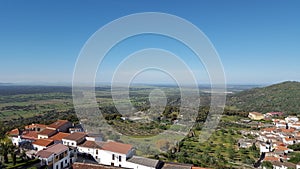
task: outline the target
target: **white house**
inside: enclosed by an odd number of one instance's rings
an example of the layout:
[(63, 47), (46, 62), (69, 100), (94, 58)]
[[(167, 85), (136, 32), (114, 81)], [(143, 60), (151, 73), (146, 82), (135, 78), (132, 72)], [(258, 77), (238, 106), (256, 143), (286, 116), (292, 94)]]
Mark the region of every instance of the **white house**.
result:
[(101, 159), (100, 152), (102, 148), (103, 142), (99, 142), (91, 141), (88, 140), (86, 141), (82, 144), (77, 146), (78, 152), (82, 154), (89, 154), (99, 163), (101, 163)]
[(273, 147), (272, 143), (260, 143), (259, 149), (260, 147), (260, 153), (266, 152), (265, 153), (273, 151), (274, 148)]
[(49, 138), (57, 133), (57, 131), (52, 129), (46, 129), (42, 130), (42, 131), (38, 133), (38, 139), (42, 139), (43, 138), (45, 139)]
[(288, 145), (292, 145), (296, 143), (296, 140), (294, 138), (290, 138), (286, 137), (287, 138), (283, 138), (283, 143)]
[(289, 116), (285, 118), (286, 123), (291, 123), (299, 121), (298, 117), (294, 116)]
[[(62, 169), (71, 166), (72, 162), (70, 156), (70, 152), (68, 147), (60, 143), (51, 146), (43, 150), (37, 152), (36, 156), (41, 160), (41, 166), (45, 166), (45, 165), (49, 168), (58, 169)], [(73, 161), (75, 161), (74, 159)]]
[(53, 140), (45, 139), (40, 139), (36, 140), (36, 141), (32, 143), (34, 149), (38, 151), (42, 150), (51, 145), (54, 143)]
[(146, 158), (137, 156), (133, 156), (132, 158), (128, 159), (126, 164), (124, 166), (125, 168), (140, 169), (154, 169), (161, 168), (163, 166), (163, 162), (162, 162), (158, 160)]
[(76, 146), (84, 142), (85, 141), (86, 133), (78, 132), (74, 132), (67, 136), (62, 139), (63, 144), (67, 146), (78, 147)]
[(126, 162), (127, 164), (126, 160), (132, 157), (134, 153), (134, 150), (132, 146), (133, 145), (121, 143), (110, 141), (111, 142), (106, 142), (101, 146), (102, 148), (99, 153), (100, 161), (101, 164), (115, 166), (119, 167), (123, 167), (127, 165)]

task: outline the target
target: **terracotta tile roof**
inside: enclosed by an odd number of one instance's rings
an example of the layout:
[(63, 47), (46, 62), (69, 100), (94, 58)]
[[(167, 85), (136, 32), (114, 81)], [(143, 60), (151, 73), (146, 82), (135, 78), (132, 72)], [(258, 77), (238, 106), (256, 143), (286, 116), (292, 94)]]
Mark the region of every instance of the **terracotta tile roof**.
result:
[(288, 147), (283, 146), (278, 146), (274, 148), (277, 150), (285, 151), (290, 149), (286, 148)]
[(75, 132), (71, 134), (63, 138), (63, 139), (75, 141), (79, 141), (80, 140), (86, 136), (86, 133), (80, 132)]
[(104, 144), (106, 143), (101, 142), (89, 141), (85, 141), (84, 143), (78, 146), (79, 147), (94, 148), (96, 148), (101, 149), (103, 145)]
[(270, 156), (266, 157), (265, 156), (264, 161), (279, 161), (279, 158)]
[(14, 129), (8, 132), (8, 135), (13, 136), (18, 136), (20, 134), (20, 130), (17, 128)]
[(103, 144), (102, 149), (105, 150), (112, 152), (120, 153), (122, 154), (126, 154), (132, 149), (132, 145), (128, 144), (120, 143), (112, 141), (108, 142), (107, 142)]
[(49, 137), (52, 136), (58, 132), (55, 130), (50, 129), (46, 129), (38, 133), (38, 135), (44, 135)]
[(53, 142), (53, 140), (45, 139), (40, 139), (36, 140), (36, 141), (31, 144), (33, 144), (41, 146), (45, 146), (46, 147), (52, 144)]
[(285, 141), (294, 141), (296, 139), (292, 138), (285, 138)]
[(22, 138), (28, 139), (32, 139), (34, 140), (38, 139), (38, 132), (36, 131), (25, 131), (24, 133), (23, 131)]
[(53, 136), (48, 139), (50, 139), (54, 141), (60, 141), (65, 137), (69, 136), (71, 134), (67, 133), (60, 132), (58, 133)]
[(291, 129), (280, 129), (281, 132), (286, 133), (291, 133), (295, 131), (295, 129), (293, 128), (289, 128)]
[(60, 144), (55, 144), (43, 150), (38, 151), (36, 155), (39, 157), (44, 158), (48, 158), (53, 154), (60, 154), (65, 151), (68, 150), (68, 147), (64, 146), (63, 144), (59, 143)]
[(36, 155), (38, 157), (45, 158), (49, 158), (53, 153), (48, 151), (42, 150), (40, 151), (38, 151)]
[(271, 132), (276, 130), (276, 128), (274, 127), (270, 128), (266, 128), (262, 129), (264, 131)]
[(57, 129), (66, 124), (70, 122), (67, 120), (57, 120), (57, 121), (47, 126), (50, 128), (54, 128)]
[(76, 162), (72, 165), (73, 169), (119, 169), (122, 167), (107, 166), (97, 164), (81, 163)]
[(47, 126), (48, 125), (40, 124), (31, 124), (26, 126), (25, 125), (25, 129), (29, 129), (38, 128), (46, 128)]
[(59, 154), (69, 149), (68, 148), (68, 147), (60, 143), (59, 144), (55, 144), (45, 149), (48, 150), (46, 151), (52, 152), (56, 154)]
[(278, 141), (273, 144), (276, 144), (278, 146), (284, 146), (286, 144), (282, 143), (284, 142)]

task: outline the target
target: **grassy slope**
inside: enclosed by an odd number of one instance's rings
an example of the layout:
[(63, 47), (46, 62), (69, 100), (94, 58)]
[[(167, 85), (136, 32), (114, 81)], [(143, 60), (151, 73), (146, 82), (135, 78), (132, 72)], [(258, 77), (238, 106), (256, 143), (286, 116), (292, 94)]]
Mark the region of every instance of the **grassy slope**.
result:
[(228, 100), (228, 106), (233, 106), (243, 111), (256, 111), (260, 112), (265, 113), (273, 111), (280, 111), (291, 114), (292, 113), (299, 113), (300, 107), (300, 82), (292, 82), (285, 82), (278, 84), (272, 85), (267, 87), (250, 89), (250, 90), (243, 91), (234, 95), (230, 96)]

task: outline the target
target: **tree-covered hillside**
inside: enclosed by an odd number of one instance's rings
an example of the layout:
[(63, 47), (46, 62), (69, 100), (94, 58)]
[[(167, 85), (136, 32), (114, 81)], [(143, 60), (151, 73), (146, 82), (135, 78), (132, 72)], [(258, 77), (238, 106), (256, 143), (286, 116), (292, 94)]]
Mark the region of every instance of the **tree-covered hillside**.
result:
[(242, 111), (256, 111), (260, 112), (265, 113), (273, 111), (281, 111), (288, 114), (300, 113), (300, 82), (289, 81), (261, 88), (256, 88), (240, 92), (236, 94), (229, 96), (227, 106), (233, 106), (237, 108)]

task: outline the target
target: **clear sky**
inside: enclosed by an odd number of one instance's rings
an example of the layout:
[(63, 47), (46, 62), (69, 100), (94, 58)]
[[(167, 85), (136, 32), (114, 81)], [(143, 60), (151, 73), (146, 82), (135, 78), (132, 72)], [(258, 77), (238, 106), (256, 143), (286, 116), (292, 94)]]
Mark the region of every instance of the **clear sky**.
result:
[[(208, 0), (204, 1), (198, 0), (191, 1), (177, 0), (152, 1), (140, 0), (82, 0), (50, 1), (30, 0), (26, 1), (8, 0), (0, 0), (0, 82), (45, 82), (60, 83), (71, 82), (74, 68), (80, 50), (91, 35), (104, 25), (122, 16), (139, 12), (163, 12), (179, 16), (191, 22), (204, 32), (213, 44), (218, 52), (224, 67), (227, 83), (274, 83), (289, 80), (300, 81), (300, 0), (294, 0)], [(189, 51), (176, 46), (180, 45), (167, 38), (154, 36), (145, 36), (130, 39), (116, 47), (118, 50), (112, 51), (100, 67), (97, 76), (97, 81), (109, 81), (111, 75), (110, 73), (121, 60), (116, 58), (146, 47), (159, 47), (171, 51), (180, 56), (199, 77), (201, 82), (206, 83), (205, 70), (188, 58)], [(145, 82), (143, 78), (135, 82)], [(150, 74), (145, 77), (151, 78)]]

